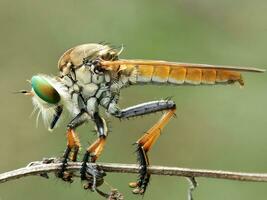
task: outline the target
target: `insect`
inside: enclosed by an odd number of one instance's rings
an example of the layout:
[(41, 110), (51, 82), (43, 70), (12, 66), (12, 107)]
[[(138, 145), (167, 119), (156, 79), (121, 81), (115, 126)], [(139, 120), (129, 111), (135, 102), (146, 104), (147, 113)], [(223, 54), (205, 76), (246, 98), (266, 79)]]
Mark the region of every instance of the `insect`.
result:
[(97, 140), (86, 149), (82, 162), (82, 166), (80, 172), (82, 180), (86, 180), (86, 170), (88, 162), (94, 162), (98, 159), (104, 148), (109, 131), (105, 119), (99, 114), (99, 108), (103, 107), (109, 115), (113, 116), (120, 119), (130, 118), (157, 112), (163, 111), (164, 113), (157, 123), (151, 128), (140, 138), (136, 142), (138, 160), (140, 165), (139, 176), (138, 180), (129, 184), (133, 189), (133, 192), (137, 194), (144, 194), (148, 185), (150, 178), (148, 171), (149, 160), (147, 154), (159, 137), (163, 128), (175, 114), (176, 106), (175, 102), (171, 100), (161, 100), (144, 103), (123, 109), (119, 108), (118, 103), (121, 89), (132, 85), (141, 84), (191, 85), (201, 85), (232, 84), (236, 82), (243, 86), (244, 82), (240, 72), (264, 72), (264, 70), (255, 68), (220, 66), (201, 64), (180, 63), (154, 60), (131, 60), (119, 59), (122, 50), (116, 49), (104, 44), (90, 43), (80, 45), (67, 50), (60, 58), (58, 62), (59, 75), (54, 77), (42, 74), (36, 75), (32, 77), (31, 82), (32, 89), (29, 91), (23, 90), (20, 92), (32, 97), (33, 104), (42, 116), (49, 130), (53, 130), (57, 125), (64, 110), (67, 110), (71, 114), (72, 120), (68, 123), (66, 132), (67, 138), (67, 146), (62, 159), (62, 166), (57, 175), (65, 181), (71, 181), (71, 174), (66, 172), (67, 161), (77, 161), (77, 155), (81, 145), (78, 137), (76, 133), (76, 128), (88, 121), (93, 121), (95, 125), (95, 129), (98, 135)]

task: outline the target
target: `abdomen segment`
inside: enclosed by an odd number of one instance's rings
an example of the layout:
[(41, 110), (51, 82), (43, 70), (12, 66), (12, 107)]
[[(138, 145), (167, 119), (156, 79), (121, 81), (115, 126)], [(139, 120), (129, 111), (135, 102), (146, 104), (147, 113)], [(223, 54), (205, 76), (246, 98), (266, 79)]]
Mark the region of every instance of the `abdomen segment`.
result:
[(176, 85), (185, 84), (197, 85), (204, 84), (228, 84), (232, 83), (237, 82), (241, 85), (244, 85), (244, 83), (240, 72), (228, 70), (220, 69), (214, 69), (192, 68), (179, 67), (165, 66), (157, 66), (139, 65), (136, 66), (137, 70), (137, 83), (155, 83), (162, 84), (160, 83), (178, 84)]

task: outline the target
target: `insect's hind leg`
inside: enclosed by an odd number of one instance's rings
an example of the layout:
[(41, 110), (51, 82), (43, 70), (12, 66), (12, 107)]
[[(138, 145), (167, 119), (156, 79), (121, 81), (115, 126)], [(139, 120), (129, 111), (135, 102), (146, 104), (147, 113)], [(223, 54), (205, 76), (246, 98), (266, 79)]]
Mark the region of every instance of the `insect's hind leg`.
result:
[(77, 161), (77, 156), (81, 145), (78, 137), (76, 133), (75, 134), (75, 129), (82, 124), (87, 120), (88, 115), (86, 112), (82, 111), (67, 125), (67, 131), (66, 135), (67, 139), (67, 146), (62, 158), (62, 165), (60, 170), (58, 171), (57, 176), (63, 180), (65, 181), (72, 182), (72, 176), (70, 173), (66, 172), (67, 164), (67, 163), (69, 159), (74, 162)]
[(136, 182), (130, 183), (130, 187), (135, 188), (132, 193), (139, 194), (144, 194), (146, 190), (148, 183), (149, 183), (150, 175), (147, 170), (147, 166), (149, 165), (149, 161), (147, 153), (152, 147), (160, 135), (161, 131), (168, 122), (175, 114), (176, 106), (174, 102), (170, 100), (162, 100), (160, 101), (154, 101), (137, 105), (132, 107), (127, 108), (120, 111), (115, 116), (119, 118), (127, 118), (139, 116), (147, 114), (154, 113), (160, 111), (165, 111), (161, 119), (151, 128), (136, 142), (137, 146), (137, 152), (138, 160), (140, 165), (139, 174), (139, 180)]

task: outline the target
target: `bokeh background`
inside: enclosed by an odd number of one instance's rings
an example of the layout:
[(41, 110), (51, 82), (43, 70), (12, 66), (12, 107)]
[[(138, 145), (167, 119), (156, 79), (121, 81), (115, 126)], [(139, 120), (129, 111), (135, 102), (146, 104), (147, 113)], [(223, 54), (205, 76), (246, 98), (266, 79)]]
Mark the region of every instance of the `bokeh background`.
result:
[[(0, 141), (0, 173), (24, 166), (31, 161), (53, 156), (61, 155), (65, 147), (65, 126), (67, 119), (53, 133), (49, 133), (41, 122), (36, 129), (35, 117), (29, 117), (33, 109), (29, 98), (11, 93), (21, 89), (29, 89), (29, 84), (25, 81), (37, 73), (57, 74), (57, 59), (67, 49), (78, 44), (105, 41), (118, 46), (124, 43), (125, 49), (121, 57), (128, 58), (161, 59), (175, 61), (230, 65), (252, 66), (265, 68), (267, 64), (266, 56), (267, 48), (267, 2), (263, 0), (195, 0), (137, 1), (72, 0), (44, 1), (28, 0), (20, 1), (0, 0), (0, 58), (1, 62), (0, 85), (1, 92), (0, 115), (1, 132)], [(267, 74), (245, 74), (246, 88), (240, 89), (238, 85), (208, 87), (138, 86), (128, 88), (122, 91), (121, 108), (146, 101), (160, 99), (172, 96), (177, 103), (177, 117), (171, 121), (150, 153), (151, 163), (158, 165), (254, 172), (267, 172)], [(0, 200), (7, 200), (84, 199), (102, 199), (98, 195), (83, 190), (79, 179), (70, 185), (52, 177), (48, 180), (37, 177), (28, 177), (0, 185)], [(135, 163), (134, 148), (131, 144), (161, 116), (157, 114), (131, 120), (121, 121), (111, 118), (112, 133), (110, 133), (107, 146), (99, 161), (110, 162)], [(218, 199), (267, 199), (267, 183), (259, 183), (239, 182), (199, 178), (199, 186), (194, 195), (196, 200)], [(187, 199), (188, 182), (185, 178), (153, 176), (144, 199)], [(135, 180), (136, 175), (116, 174), (109, 174), (106, 181), (123, 193), (126, 199), (141, 199), (133, 195), (127, 185), (129, 181)], [(84, 146), (94, 141), (96, 137), (91, 131), (93, 127), (89, 124), (78, 129)], [(106, 186), (102, 186), (105, 191), (110, 189)]]

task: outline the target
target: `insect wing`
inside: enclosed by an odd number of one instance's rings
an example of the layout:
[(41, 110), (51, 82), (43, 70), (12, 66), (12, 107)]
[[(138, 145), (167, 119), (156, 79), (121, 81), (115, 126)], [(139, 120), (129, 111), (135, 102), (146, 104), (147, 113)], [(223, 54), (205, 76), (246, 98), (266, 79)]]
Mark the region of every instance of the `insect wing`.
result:
[(240, 85), (244, 85), (244, 83), (240, 72), (264, 72), (265, 70), (256, 68), (242, 67), (229, 66), (211, 65), (205, 64), (183, 63), (173, 62), (154, 60), (118, 60), (114, 61), (102, 61), (101, 64), (103, 69), (115, 72), (124, 71), (131, 71), (136, 68), (137, 74), (137, 83), (160, 83), (183, 84), (187, 84), (196, 85), (203, 84), (230, 83), (239, 82)]
[(266, 70), (257, 68), (249, 67), (229, 66), (218, 65), (200, 64), (188, 63), (176, 62), (172, 62), (157, 60), (128, 60), (122, 59), (124, 60), (108, 61), (102, 61), (101, 63), (104, 69), (115, 70), (117, 70), (119, 65), (126, 66), (136, 66), (140, 65), (145, 66), (152, 66), (156, 67), (163, 66), (161, 67), (167, 66), (177, 68), (175, 67), (182, 68), (190, 68), (209, 69), (226, 70), (235, 71), (254, 72), (266, 72), (264, 71)]

